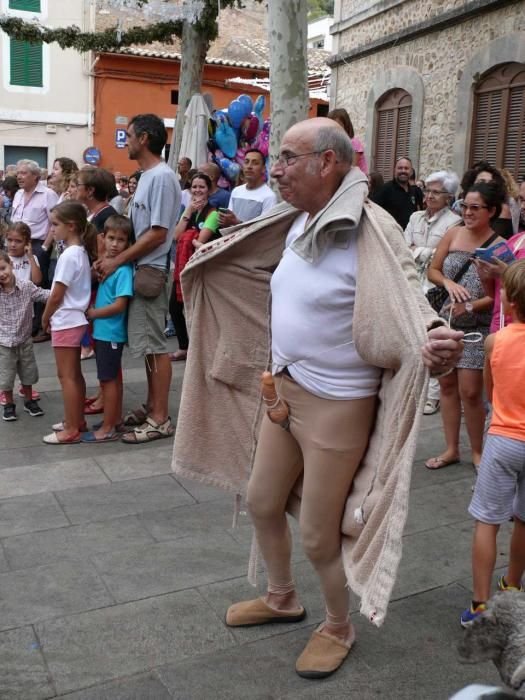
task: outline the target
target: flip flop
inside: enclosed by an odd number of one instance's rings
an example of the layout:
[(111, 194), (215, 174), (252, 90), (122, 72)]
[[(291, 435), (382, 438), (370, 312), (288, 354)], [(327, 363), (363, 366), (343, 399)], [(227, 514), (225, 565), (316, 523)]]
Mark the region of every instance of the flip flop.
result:
[(86, 443), (98, 443), (114, 441), (118, 440), (122, 436), (115, 431), (110, 432), (105, 434), (103, 438), (97, 438), (94, 431), (88, 431), (90, 432), (83, 433), (80, 438), (80, 441)]
[(92, 415), (101, 414), (105, 411), (103, 407), (97, 408), (95, 408), (90, 404), (84, 407), (84, 415)]
[[(433, 457), (425, 462), (425, 467), (430, 470), (435, 470), (447, 467), (456, 464), (460, 463), (460, 460), (455, 458), (450, 460), (446, 460), (442, 458), (437, 457)], [(430, 461), (434, 462), (434, 466), (430, 466)]]

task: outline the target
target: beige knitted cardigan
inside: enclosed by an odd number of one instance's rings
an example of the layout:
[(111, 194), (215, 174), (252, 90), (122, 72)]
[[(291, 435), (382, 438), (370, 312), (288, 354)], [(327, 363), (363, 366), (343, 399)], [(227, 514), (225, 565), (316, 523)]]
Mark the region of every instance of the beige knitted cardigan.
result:
[[(383, 623), (401, 556), (403, 530), (407, 515), (410, 478), (420, 418), (426, 395), (427, 372), (421, 360), (421, 347), (426, 339), (426, 329), (441, 324), (420, 291), (417, 273), (400, 228), (383, 209), (364, 199), (355, 168), (351, 170), (330, 202), (311, 223), (303, 242), (304, 254), (316, 257), (316, 245), (327, 237), (335, 245), (348, 234), (358, 199), (357, 229), (352, 234), (358, 236), (358, 263), (353, 332), (356, 348), (364, 360), (384, 369), (379, 395), (377, 418), (366, 453), (349, 493), (342, 524), (342, 555), (349, 587), (361, 597), (361, 611), (378, 626)], [(262, 412), (259, 385), (261, 372), (270, 366), (271, 356), (269, 330), (270, 278), (280, 260), (287, 232), (298, 211), (284, 202), (250, 223), (232, 228), (225, 237), (204, 247), (190, 260), (182, 276), (186, 312), (190, 333), (190, 351), (187, 359), (172, 462), (174, 473), (238, 493), (245, 493), (253, 461)], [(301, 484), (297, 484), (288, 504), (289, 511), (296, 516), (300, 507)]]

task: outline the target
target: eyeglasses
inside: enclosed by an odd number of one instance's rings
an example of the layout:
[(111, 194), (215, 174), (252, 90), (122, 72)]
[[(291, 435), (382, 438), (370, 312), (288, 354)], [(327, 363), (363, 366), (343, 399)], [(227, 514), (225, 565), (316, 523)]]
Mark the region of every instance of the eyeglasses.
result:
[(427, 196), (437, 197), (441, 195), (448, 195), (450, 194), (446, 191), (441, 191), (424, 188), (423, 191)]
[(283, 168), (290, 166), (295, 164), (296, 160), (300, 158), (312, 155), (319, 155), (325, 151), (314, 151), (301, 154), (291, 154), (287, 155), (283, 154), (280, 154), (275, 162), (277, 164)]
[(478, 212), (482, 209), (489, 209), (489, 207), (485, 205), (473, 204), (471, 205), (464, 202), (466, 201), (463, 200), (459, 200), (458, 204), (462, 212), (472, 211), (474, 213)]

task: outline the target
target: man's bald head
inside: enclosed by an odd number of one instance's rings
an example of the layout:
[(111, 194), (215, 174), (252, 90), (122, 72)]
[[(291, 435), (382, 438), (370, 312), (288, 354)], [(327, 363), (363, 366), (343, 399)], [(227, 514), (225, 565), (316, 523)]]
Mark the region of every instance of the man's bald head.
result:
[(350, 138), (339, 124), (333, 120), (323, 117), (319, 117), (302, 121), (295, 124), (286, 132), (285, 136), (289, 135), (302, 141), (309, 144), (309, 148), (313, 151), (326, 151), (331, 150), (335, 151), (337, 163), (340, 167), (339, 169), (346, 174), (352, 165), (353, 157), (353, 150)]
[(213, 184), (217, 183), (220, 177), (220, 168), (216, 164), (211, 162), (207, 162), (199, 166), (198, 171), (208, 175)]
[(280, 156), (271, 168), (271, 175), (276, 180), (283, 199), (299, 209), (314, 214), (321, 209), (331, 198), (352, 166), (353, 151), (350, 139), (341, 126), (332, 120), (325, 118), (315, 118), (294, 124), (284, 135), (280, 147)]

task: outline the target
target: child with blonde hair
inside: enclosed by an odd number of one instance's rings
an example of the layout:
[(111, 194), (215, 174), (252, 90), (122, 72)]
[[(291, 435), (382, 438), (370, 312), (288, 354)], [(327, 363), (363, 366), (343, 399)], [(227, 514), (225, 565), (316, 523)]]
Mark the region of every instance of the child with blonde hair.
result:
[(496, 539), (500, 525), (512, 518), (514, 522), (510, 546), (510, 559), (507, 573), (498, 580), (498, 587), (500, 591), (521, 590), (521, 580), (525, 567), (525, 391), (525, 354), (522, 350), (525, 346), (525, 259), (510, 265), (503, 274), (501, 296), (505, 312), (512, 316), (512, 323), (496, 333), (488, 336), (485, 342), (485, 356), (484, 379), (487, 396), (493, 407), (493, 413), (481, 460), (479, 472), (469, 512), (476, 519), (472, 553), (473, 583), (473, 598), (470, 606), (461, 614), (461, 624), (465, 627), (484, 611), (491, 592), (491, 581), (496, 559)]

